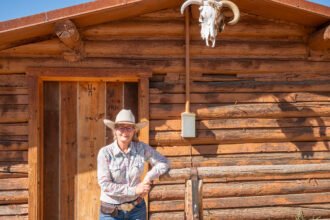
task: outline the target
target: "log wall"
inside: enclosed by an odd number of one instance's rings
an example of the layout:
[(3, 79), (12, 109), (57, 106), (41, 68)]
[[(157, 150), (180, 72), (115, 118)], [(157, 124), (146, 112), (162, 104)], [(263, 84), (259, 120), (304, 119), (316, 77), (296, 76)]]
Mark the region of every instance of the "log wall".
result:
[[(314, 28), (281, 21), (268, 19), (242, 12), (240, 23), (234, 26), (226, 26), (224, 32), (218, 36), (215, 48), (206, 47), (204, 42), (199, 38), (199, 27), (194, 19), (191, 24), (191, 43), (190, 47), (191, 65), (191, 110), (197, 114), (196, 129), (197, 138), (182, 140), (180, 132), (180, 115), (185, 106), (185, 65), (184, 18), (177, 8), (148, 14), (133, 18), (85, 28), (79, 30), (84, 46), (84, 60), (77, 62), (68, 62), (63, 57), (68, 51), (58, 38), (0, 51), (0, 101), (1, 111), (0, 118), (1, 182), (0, 217), (21, 216), (14, 219), (26, 218), (27, 210), (27, 105), (25, 72), (27, 67), (34, 66), (57, 67), (133, 67), (150, 68), (153, 73), (150, 83), (150, 144), (170, 159), (173, 168), (181, 168), (194, 166), (220, 166), (275, 165), (330, 163), (330, 58), (325, 54), (314, 53), (308, 47), (306, 41), (308, 34), (313, 32)], [(281, 175), (256, 177), (209, 179), (204, 180), (204, 219), (293, 219), (302, 210), (305, 217), (330, 218), (330, 174)], [(149, 213), (150, 219), (184, 219), (184, 182), (156, 183), (150, 194)]]

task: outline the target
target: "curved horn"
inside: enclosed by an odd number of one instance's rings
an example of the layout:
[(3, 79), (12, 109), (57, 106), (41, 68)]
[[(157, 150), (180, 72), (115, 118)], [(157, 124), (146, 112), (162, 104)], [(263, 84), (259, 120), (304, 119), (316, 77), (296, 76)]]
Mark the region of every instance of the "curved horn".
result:
[(230, 1), (224, 0), (220, 2), (224, 3), (223, 4), (223, 7), (227, 7), (231, 9), (233, 11), (234, 17), (231, 21), (228, 22), (229, 25), (233, 25), (237, 23), (238, 22), (240, 17), (240, 13), (238, 8), (237, 5)]
[(186, 7), (190, 5), (190, 4), (194, 4), (203, 5), (202, 0), (188, 0), (185, 2), (184, 3), (181, 7), (181, 14), (183, 14)]

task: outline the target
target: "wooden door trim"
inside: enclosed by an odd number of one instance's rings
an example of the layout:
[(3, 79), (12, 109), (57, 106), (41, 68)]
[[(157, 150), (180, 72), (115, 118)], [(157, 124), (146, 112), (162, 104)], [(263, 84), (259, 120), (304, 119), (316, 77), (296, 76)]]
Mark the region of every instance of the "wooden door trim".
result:
[[(139, 82), (139, 88), (138, 93), (139, 101), (138, 106), (139, 116), (139, 120), (144, 121), (149, 121), (149, 79), (152, 75), (151, 70), (147, 69), (113, 68), (38, 68), (33, 68), (28, 68), (26, 73), (28, 84), (29, 106), (29, 126), (28, 139), (29, 143), (28, 154), (28, 165), (29, 169), (28, 174), (29, 181), (28, 186), (29, 191), (28, 206), (28, 215), (30, 220), (43, 220), (43, 145), (43, 81), (104, 81)], [(149, 143), (149, 126), (140, 130), (140, 140), (146, 143)]]

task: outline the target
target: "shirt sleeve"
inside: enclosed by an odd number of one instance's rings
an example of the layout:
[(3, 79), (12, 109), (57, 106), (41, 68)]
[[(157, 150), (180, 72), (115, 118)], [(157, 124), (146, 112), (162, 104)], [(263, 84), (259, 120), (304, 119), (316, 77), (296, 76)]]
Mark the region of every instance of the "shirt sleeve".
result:
[(144, 153), (145, 161), (149, 162), (149, 163), (152, 167), (152, 169), (146, 174), (145, 179), (153, 180), (153, 179), (157, 178), (166, 172), (170, 169), (170, 164), (167, 158), (154, 149), (150, 146), (146, 144), (142, 143), (144, 146)]
[(135, 186), (131, 187), (127, 184), (118, 184), (113, 182), (110, 175), (109, 165), (110, 161), (110, 158), (106, 156), (105, 152), (104, 154), (105, 149), (104, 148), (99, 151), (97, 161), (97, 171), (98, 183), (102, 191), (108, 195), (109, 196), (116, 196), (120, 197), (131, 196), (135, 196), (136, 188)]

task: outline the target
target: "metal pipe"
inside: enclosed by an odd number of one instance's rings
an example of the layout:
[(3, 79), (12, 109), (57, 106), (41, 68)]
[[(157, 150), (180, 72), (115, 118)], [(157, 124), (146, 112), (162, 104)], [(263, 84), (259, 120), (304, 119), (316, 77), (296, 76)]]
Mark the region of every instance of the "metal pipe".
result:
[(187, 7), (185, 11), (185, 60), (186, 78), (186, 99), (185, 112), (190, 112), (190, 27), (189, 29), (190, 23), (190, 7)]

